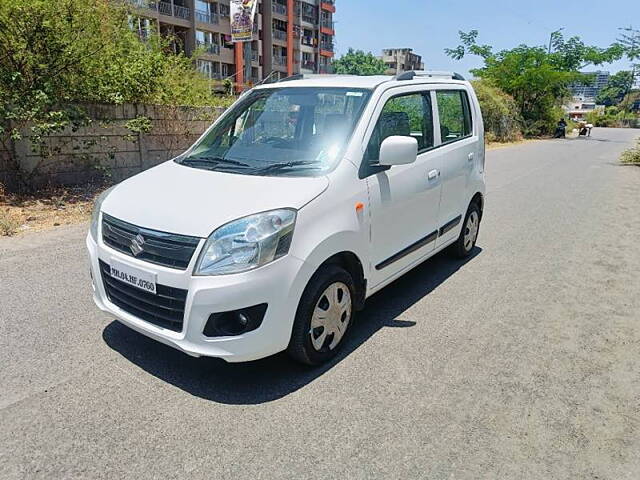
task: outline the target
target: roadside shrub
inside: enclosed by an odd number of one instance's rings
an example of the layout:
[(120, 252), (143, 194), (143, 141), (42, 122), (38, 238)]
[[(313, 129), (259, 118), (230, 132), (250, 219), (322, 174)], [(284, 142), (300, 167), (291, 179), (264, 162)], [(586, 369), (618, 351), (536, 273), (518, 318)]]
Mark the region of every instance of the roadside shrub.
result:
[(600, 127), (617, 127), (621, 126), (621, 120), (623, 112), (621, 112), (617, 107), (614, 106), (606, 108), (604, 113), (598, 114), (595, 111), (587, 115), (587, 121), (595, 126)]
[(484, 120), (486, 140), (490, 142), (503, 142), (516, 141), (522, 138), (521, 120), (519, 110), (513, 98), (496, 87), (492, 86), (481, 80), (477, 80), (472, 82), (474, 88), (478, 97)]
[(621, 158), (621, 162), (624, 164), (636, 165), (640, 166), (640, 140), (638, 140), (636, 146), (623, 152)]
[(0, 236), (11, 236), (15, 234), (20, 225), (17, 219), (16, 219), (8, 213), (0, 210)]

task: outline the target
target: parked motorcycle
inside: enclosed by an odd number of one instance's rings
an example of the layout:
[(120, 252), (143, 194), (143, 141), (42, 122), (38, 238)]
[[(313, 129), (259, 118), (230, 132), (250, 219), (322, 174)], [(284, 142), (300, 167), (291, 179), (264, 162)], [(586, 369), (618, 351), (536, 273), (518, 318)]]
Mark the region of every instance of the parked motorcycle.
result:
[(565, 120), (561, 119), (558, 123), (554, 134), (554, 138), (566, 138), (566, 130), (567, 124)]

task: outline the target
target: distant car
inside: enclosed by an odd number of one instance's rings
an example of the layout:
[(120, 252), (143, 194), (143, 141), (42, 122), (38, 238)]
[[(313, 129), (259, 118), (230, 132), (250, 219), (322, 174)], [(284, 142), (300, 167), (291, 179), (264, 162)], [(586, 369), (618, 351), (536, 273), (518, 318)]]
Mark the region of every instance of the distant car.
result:
[(485, 152), (481, 111), (472, 86), (458, 75), (440, 72), (408, 72), (395, 77), (324, 76), (296, 77), (255, 88), (244, 94), (185, 154), (130, 178), (106, 192), (97, 200), (87, 240), (96, 306), (139, 332), (193, 356), (219, 357), (230, 362), (250, 361), (286, 350), (294, 358), (309, 365), (326, 362), (338, 352), (351, 325), (355, 311), (363, 308), (365, 299), (445, 247), (462, 257), (472, 254), (483, 212)]

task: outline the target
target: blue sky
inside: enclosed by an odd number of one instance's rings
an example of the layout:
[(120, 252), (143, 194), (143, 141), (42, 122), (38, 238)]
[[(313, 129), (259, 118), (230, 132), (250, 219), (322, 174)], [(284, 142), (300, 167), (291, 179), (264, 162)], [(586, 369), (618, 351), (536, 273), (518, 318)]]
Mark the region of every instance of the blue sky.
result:
[[(606, 46), (615, 41), (618, 34), (618, 27), (633, 25), (640, 29), (640, 0), (586, 1), (564, 0), (560, 1), (538, 0), (531, 1), (481, 0), (434, 1), (428, 0), (337, 0), (336, 5), (336, 40), (338, 57), (350, 47), (372, 52), (378, 56), (382, 48), (409, 47), (422, 56), (427, 68), (435, 70), (453, 70), (467, 75), (469, 69), (482, 65), (476, 57), (469, 57), (459, 61), (452, 60), (443, 53), (444, 48), (458, 46), (458, 30), (480, 30), (479, 42), (491, 44), (497, 49), (509, 48), (521, 43), (532, 45), (547, 44), (551, 32), (563, 26), (565, 36), (579, 35), (587, 44)], [(614, 72), (628, 67), (628, 62), (622, 61), (599, 68)]]

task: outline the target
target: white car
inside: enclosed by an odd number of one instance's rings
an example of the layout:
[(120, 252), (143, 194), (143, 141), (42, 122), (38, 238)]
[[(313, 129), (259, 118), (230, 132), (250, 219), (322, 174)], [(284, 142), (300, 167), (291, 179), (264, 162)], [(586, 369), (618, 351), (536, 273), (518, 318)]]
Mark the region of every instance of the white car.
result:
[(240, 97), (186, 153), (117, 184), (97, 200), (87, 240), (95, 304), (134, 330), (193, 356), (218, 357), (233, 363), (254, 360), (286, 350), (295, 360), (314, 365), (330, 360), (344, 342), (356, 312), (371, 295), (447, 246), (458, 256), (469, 256), (474, 248), (483, 211), (485, 151), (481, 111), (472, 86), (458, 75), (441, 72), (409, 72), (396, 76), (298, 76), (254, 88)]

